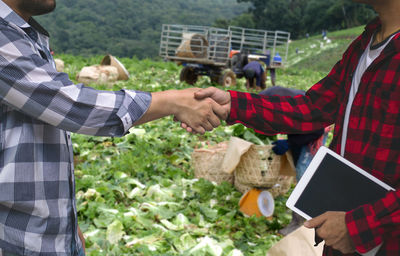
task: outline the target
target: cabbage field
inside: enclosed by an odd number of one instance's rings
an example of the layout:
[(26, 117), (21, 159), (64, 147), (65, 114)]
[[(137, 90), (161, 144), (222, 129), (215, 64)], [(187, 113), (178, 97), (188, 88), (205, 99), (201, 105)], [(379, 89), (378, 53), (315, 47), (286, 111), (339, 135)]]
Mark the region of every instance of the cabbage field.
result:
[[(191, 154), (194, 148), (229, 140), (230, 136), (238, 136), (254, 142), (262, 141), (267, 144), (270, 138), (259, 135), (241, 125), (228, 126), (224, 124), (214, 130), (203, 135), (194, 135), (186, 132), (169, 117), (132, 128), (127, 136), (120, 138), (96, 137), (74, 134), (73, 139), (75, 159), (76, 192), (79, 223), (86, 239), (86, 255), (233, 255), (265, 255), (268, 249), (283, 237), (276, 232), (290, 222), (291, 212), (284, 206), (288, 194), (275, 199), (275, 211), (272, 219), (245, 216), (239, 211), (238, 203), (242, 195), (231, 184), (225, 183), (218, 185), (202, 179), (195, 179), (190, 161)], [(157, 61), (119, 58), (131, 74), (130, 80), (118, 82), (113, 85), (91, 85), (97, 89), (116, 90), (124, 88), (147, 91), (157, 91), (171, 89), (182, 89), (190, 86), (179, 81), (180, 67), (172, 63)], [(304, 69), (294, 67), (277, 71), (277, 84), (287, 87), (306, 89), (327, 73), (313, 68)], [(65, 63), (65, 70), (73, 79), (82, 67), (100, 63), (102, 56), (88, 58), (66, 55), (58, 55)], [(210, 86), (209, 78), (203, 76), (195, 86), (199, 87)], [(244, 80), (239, 80), (237, 86), (229, 89), (245, 91)]]

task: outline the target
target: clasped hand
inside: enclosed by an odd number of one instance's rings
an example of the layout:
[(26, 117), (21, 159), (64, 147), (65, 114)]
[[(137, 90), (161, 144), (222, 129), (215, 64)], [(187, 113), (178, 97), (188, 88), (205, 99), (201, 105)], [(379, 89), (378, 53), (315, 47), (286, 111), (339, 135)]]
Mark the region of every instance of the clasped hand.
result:
[(206, 131), (210, 131), (221, 124), (220, 120), (226, 120), (230, 111), (230, 95), (229, 93), (214, 87), (210, 87), (206, 89), (191, 88), (180, 91), (182, 94), (181, 100), (179, 103), (181, 111), (175, 114), (175, 120), (181, 122), (181, 126), (189, 132), (202, 134)]

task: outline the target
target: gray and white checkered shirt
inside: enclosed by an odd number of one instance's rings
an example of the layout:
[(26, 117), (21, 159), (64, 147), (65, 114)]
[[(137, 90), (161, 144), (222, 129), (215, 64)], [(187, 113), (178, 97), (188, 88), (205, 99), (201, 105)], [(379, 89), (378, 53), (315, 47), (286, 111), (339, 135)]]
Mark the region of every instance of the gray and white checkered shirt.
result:
[(69, 131), (73, 132), (99, 136), (122, 136), (147, 110), (151, 101), (151, 94), (143, 92), (123, 90), (118, 92), (100, 91), (85, 87), (81, 84), (74, 85), (65, 73), (57, 73), (49, 48), (47, 32), (33, 19), (27, 23), (0, 0), (0, 256), (9, 254), (24, 255), (76, 255), (77, 251), (71, 252), (72, 243), (77, 250), (83, 247), (77, 235), (77, 216), (75, 204), (75, 186), (73, 168), (73, 155)]

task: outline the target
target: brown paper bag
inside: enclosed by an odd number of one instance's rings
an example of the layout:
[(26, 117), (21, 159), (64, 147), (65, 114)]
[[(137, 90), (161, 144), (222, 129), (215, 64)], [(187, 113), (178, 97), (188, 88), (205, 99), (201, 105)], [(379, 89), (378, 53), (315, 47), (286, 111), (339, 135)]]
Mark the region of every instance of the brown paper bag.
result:
[(314, 229), (309, 229), (302, 226), (285, 237), (268, 250), (266, 256), (321, 256), (323, 249), (323, 243), (321, 243), (316, 247), (314, 247)]
[(293, 160), (292, 153), (291, 155), (290, 151), (287, 151), (281, 158), (280, 172), (279, 174), (283, 176), (296, 176), (295, 166)]
[(221, 167), (223, 172), (228, 173), (233, 173), (236, 167), (239, 163), (242, 155), (246, 153), (253, 144), (245, 140), (235, 137), (231, 137), (229, 142), (227, 151), (223, 160), (222, 165)]

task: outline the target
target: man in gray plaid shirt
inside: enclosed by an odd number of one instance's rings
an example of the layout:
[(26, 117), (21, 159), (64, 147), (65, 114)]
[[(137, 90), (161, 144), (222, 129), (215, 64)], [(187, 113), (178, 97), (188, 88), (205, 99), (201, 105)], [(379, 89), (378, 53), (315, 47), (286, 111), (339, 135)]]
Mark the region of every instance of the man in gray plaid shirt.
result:
[(0, 256), (19, 255), (84, 255), (82, 242), (78, 234), (77, 215), (75, 203), (75, 186), (73, 168), (73, 154), (70, 136), (70, 132), (101, 136), (124, 136), (131, 126), (146, 122), (169, 115), (174, 115), (176, 119), (190, 126), (194, 132), (203, 133), (221, 123), (214, 112), (220, 116), (226, 114), (222, 108), (210, 98), (202, 101), (194, 99), (194, 89), (168, 91), (153, 93), (124, 90), (115, 92), (94, 90), (79, 84), (73, 84), (65, 73), (58, 73), (49, 50), (48, 33), (31, 17), (52, 11), (55, 7), (55, 0), (0, 0)]

